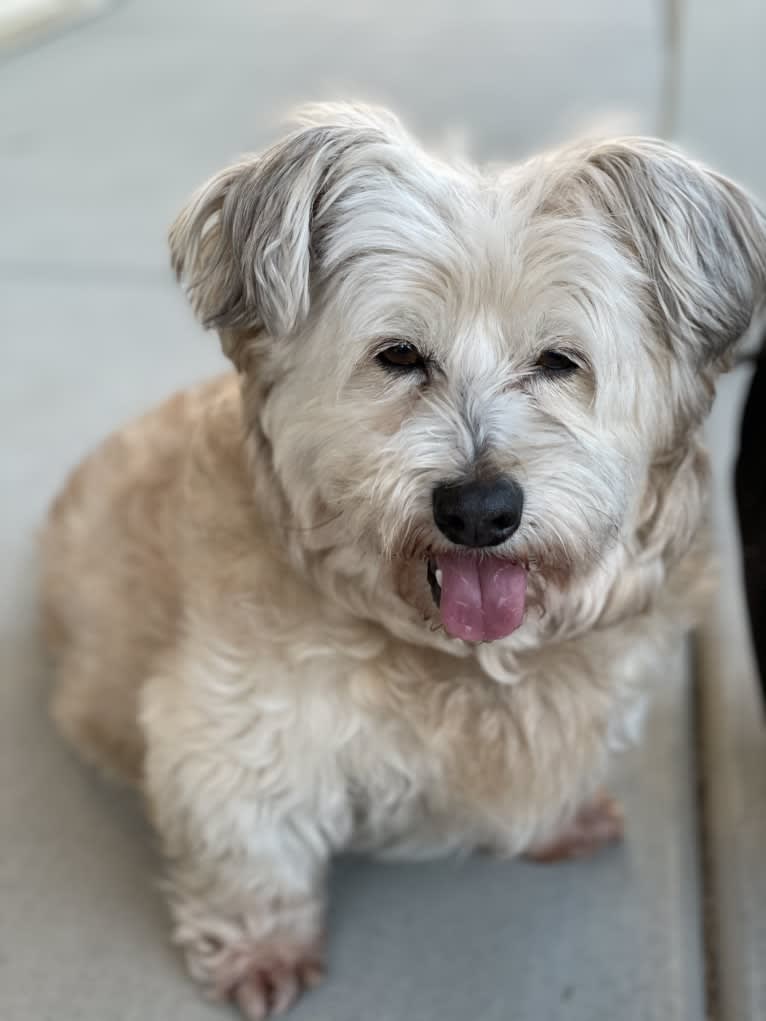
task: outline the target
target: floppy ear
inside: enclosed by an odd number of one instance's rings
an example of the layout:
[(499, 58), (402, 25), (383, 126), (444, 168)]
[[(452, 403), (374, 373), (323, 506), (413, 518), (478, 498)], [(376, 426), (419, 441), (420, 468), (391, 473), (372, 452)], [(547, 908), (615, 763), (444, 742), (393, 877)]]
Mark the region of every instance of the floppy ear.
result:
[(744, 191), (728, 179), (684, 157), (667, 144), (656, 140), (636, 138), (605, 143), (588, 151), (577, 175), (593, 202), (607, 214), (620, 239), (638, 260), (649, 285), (649, 297), (656, 324), (677, 352), (692, 351), (700, 365), (720, 362), (746, 329), (766, 292), (766, 220), (763, 212)]
[(395, 135), (403, 136), (396, 120), (379, 111), (344, 105), (324, 105), (305, 110), (302, 127), (261, 155), (248, 156), (213, 177), (195, 193), (172, 226), (169, 237), (173, 269), (187, 290), (194, 311), (205, 327), (220, 331), (224, 351), (238, 364), (242, 357), (242, 340), (264, 332), (278, 337), (295, 332), (309, 313), (312, 272), (326, 232), (332, 228), (333, 209), (348, 191), (360, 187), (375, 162), (374, 149), (389, 145)]

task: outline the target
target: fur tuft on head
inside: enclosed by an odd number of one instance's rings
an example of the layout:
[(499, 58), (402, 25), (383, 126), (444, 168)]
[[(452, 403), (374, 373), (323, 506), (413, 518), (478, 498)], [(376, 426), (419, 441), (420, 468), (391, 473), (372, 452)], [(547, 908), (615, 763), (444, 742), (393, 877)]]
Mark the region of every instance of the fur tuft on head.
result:
[(295, 116), (299, 128), (261, 155), (248, 155), (216, 175), (196, 192), (171, 228), (169, 237), (173, 269), (185, 285), (196, 314), (205, 327), (218, 329), (234, 353), (239, 346), (231, 340), (263, 331), (275, 337), (289, 335), (299, 328), (310, 312), (313, 271), (325, 238), (335, 229), (334, 210), (349, 192), (363, 189), (371, 172), (396, 172), (390, 158), (393, 144), (407, 141), (403, 131), (394, 116), (372, 108), (340, 104), (306, 106)]

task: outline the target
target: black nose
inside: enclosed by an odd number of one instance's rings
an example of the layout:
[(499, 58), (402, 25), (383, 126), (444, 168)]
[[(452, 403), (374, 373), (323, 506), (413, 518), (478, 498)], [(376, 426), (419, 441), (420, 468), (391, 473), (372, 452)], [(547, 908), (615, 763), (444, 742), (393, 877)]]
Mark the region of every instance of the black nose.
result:
[(517, 530), (521, 520), (524, 499), (521, 487), (513, 479), (501, 478), (493, 481), (475, 481), (457, 485), (448, 483), (437, 485), (433, 491), (433, 516), (438, 529), (454, 543), (474, 548), (495, 546), (505, 541)]

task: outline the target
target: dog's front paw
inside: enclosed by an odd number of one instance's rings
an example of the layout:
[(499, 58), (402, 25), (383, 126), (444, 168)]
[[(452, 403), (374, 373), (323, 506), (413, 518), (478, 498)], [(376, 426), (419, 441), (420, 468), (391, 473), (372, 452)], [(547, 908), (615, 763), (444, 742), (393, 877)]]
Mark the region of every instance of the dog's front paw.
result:
[(323, 977), (323, 965), (318, 951), (307, 948), (300, 950), (296, 948), (291, 952), (281, 948), (262, 947), (255, 949), (237, 964), (235, 977), (218, 993), (234, 1001), (248, 1021), (261, 1021), (271, 1015), (279, 1015), (285, 1012), (304, 991), (317, 985)]
[(304, 991), (318, 984), (323, 974), (323, 952), (317, 905), (312, 902), (292, 904), (292, 910), (274, 914), (264, 907), (261, 911), (234, 916), (200, 910), (199, 902), (187, 902), (175, 930), (175, 941), (183, 951), (189, 973), (212, 1000), (228, 1000), (237, 1004), (247, 1021), (261, 1021), (270, 1016), (284, 1013)]
[(572, 821), (551, 839), (533, 847), (527, 851), (526, 858), (539, 863), (551, 863), (590, 855), (608, 845), (622, 840), (624, 833), (624, 814), (618, 802), (608, 794), (602, 793), (581, 808)]
[(221, 939), (220, 935), (205, 934), (184, 945), (185, 957), (190, 974), (201, 983), (207, 995), (216, 1000), (229, 1000), (236, 1003), (247, 1021), (262, 1021), (269, 1016), (283, 1014), (304, 991), (317, 985), (323, 977), (322, 951), (319, 941), (304, 943), (281, 940), (249, 940), (246, 936), (232, 942)]

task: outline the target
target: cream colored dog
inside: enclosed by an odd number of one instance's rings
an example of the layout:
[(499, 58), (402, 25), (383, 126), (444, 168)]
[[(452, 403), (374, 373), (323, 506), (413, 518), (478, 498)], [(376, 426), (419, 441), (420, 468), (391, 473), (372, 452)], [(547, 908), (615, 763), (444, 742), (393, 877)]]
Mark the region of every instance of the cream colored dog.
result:
[(323, 880), (330, 855), (347, 847), (406, 857), (481, 847), (545, 857), (582, 850), (619, 835), (619, 817), (598, 791), (611, 750), (620, 745), (642, 699), (647, 673), (661, 674), (669, 640), (682, 624), (705, 567), (706, 461), (698, 433), (729, 350), (747, 325), (766, 278), (766, 229), (761, 214), (737, 186), (654, 141), (636, 138), (567, 148), (498, 172), (448, 165), (426, 154), (388, 113), (355, 107), (323, 106), (277, 146), (223, 170), (194, 196), (170, 232), (174, 265), (203, 324), (216, 330), (238, 373), (183, 393), (113, 436), (76, 471), (53, 507), (45, 536), (44, 606), (59, 676), (53, 711), (59, 726), (86, 757), (141, 784), (166, 851), (175, 934), (194, 977), (255, 1020), (282, 1010), (322, 973)]

